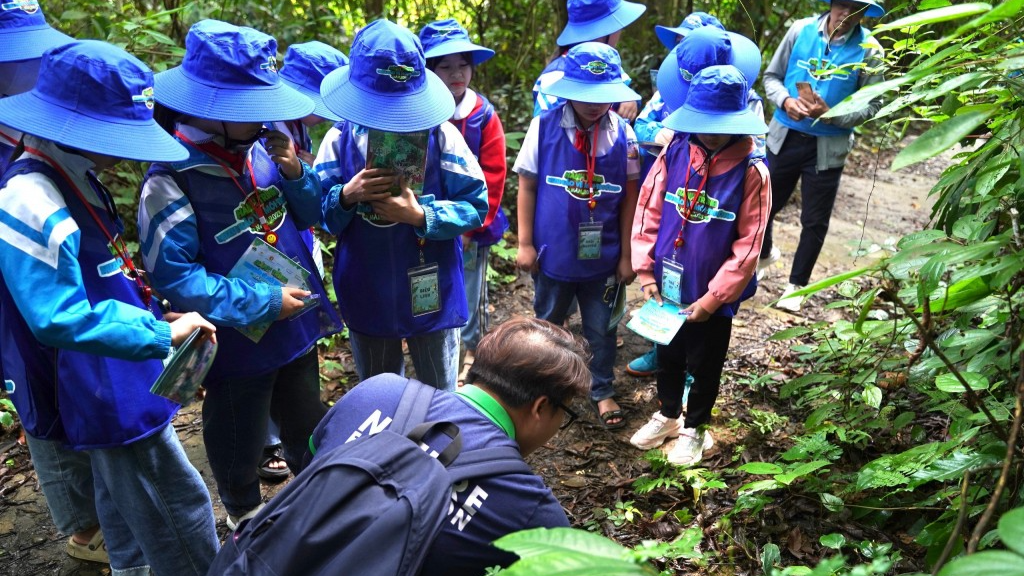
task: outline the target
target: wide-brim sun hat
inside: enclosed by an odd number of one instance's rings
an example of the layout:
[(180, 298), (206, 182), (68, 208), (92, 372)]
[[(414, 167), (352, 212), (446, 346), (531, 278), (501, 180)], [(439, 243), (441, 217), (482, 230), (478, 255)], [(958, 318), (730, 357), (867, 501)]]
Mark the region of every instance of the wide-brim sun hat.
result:
[(320, 86), (326, 75), (349, 64), (348, 57), (340, 51), (324, 43), (316, 41), (290, 45), (286, 52), (283, 66), (279, 73), (282, 81), (314, 102), (313, 114), (330, 121), (339, 121), (339, 117), (327, 108), (320, 95)]
[(705, 68), (698, 72), (693, 79), (685, 102), (664, 120), (664, 126), (678, 132), (695, 134), (738, 135), (758, 135), (766, 133), (768, 128), (762, 117), (748, 107), (748, 98), (749, 86), (743, 74), (733, 65), (717, 65)]
[(712, 26), (724, 30), (724, 26), (716, 17), (704, 12), (694, 12), (689, 15), (676, 27), (668, 27), (660, 25), (655, 26), (656, 37), (668, 48), (671, 49), (683, 38), (691, 31), (704, 26)]
[(613, 48), (600, 42), (586, 42), (571, 48), (565, 56), (564, 75), (544, 89), (544, 93), (561, 98), (586, 103), (603, 104), (640, 100), (641, 96), (626, 85), (622, 77), (621, 61), (618, 52)]
[(37, 0), (13, 0), (4, 2), (0, 14), (0, 62), (10, 62), (40, 58), (45, 51), (74, 41), (74, 39), (54, 29), (48, 24)]
[(704, 26), (690, 32), (667, 56), (658, 70), (657, 87), (663, 100), (672, 109), (676, 109), (685, 101), (691, 78), (700, 70), (708, 66), (730, 64), (738, 68), (751, 86), (755, 83), (760, 72), (761, 60), (760, 52), (755, 44), (744, 36), (710, 26)]
[[(876, 0), (850, 0), (860, 4), (864, 4), (868, 6), (864, 14), (865, 17), (874, 18), (878, 18), (885, 15), (886, 11), (882, 3)], [(831, 5), (831, 0), (820, 0), (827, 4)]]
[(474, 66), (480, 64), (494, 56), (495, 52), (488, 48), (476, 44), (471, 41), (467, 30), (460, 25), (455, 19), (448, 19), (430, 23), (423, 28), (418, 35), (424, 50), (425, 59), (438, 58), (450, 55), (468, 53)]
[(173, 162), (188, 158), (188, 151), (153, 120), (153, 74), (145, 64), (118, 47), (97, 40), (82, 40), (53, 48), (42, 56), (37, 83), (31, 91), (0, 100), (0, 124), (78, 150), (131, 160)]
[(388, 20), (379, 19), (361, 29), (355, 36), (350, 53), (350, 65), (328, 75), (321, 85), (321, 94), (327, 107), (342, 118), (364, 127), (391, 132), (412, 132), (433, 128), (450, 119), (455, 112), (455, 102), (445, 83), (433, 72), (426, 69), (425, 58), (420, 41), (412, 32)]
[(277, 70), (277, 42), (273, 37), (251, 28), (241, 27), (215, 20), (203, 20), (192, 26), (186, 37), (186, 51), (181, 65), (157, 74), (155, 90), (157, 102), (174, 110), (194, 117), (229, 122), (263, 122), (300, 119), (313, 112), (315, 103), (283, 82)]
[(621, 30), (638, 19), (645, 11), (647, 7), (642, 4), (620, 0), (567, 0), (568, 22), (557, 39), (558, 46), (568, 46), (600, 39)]

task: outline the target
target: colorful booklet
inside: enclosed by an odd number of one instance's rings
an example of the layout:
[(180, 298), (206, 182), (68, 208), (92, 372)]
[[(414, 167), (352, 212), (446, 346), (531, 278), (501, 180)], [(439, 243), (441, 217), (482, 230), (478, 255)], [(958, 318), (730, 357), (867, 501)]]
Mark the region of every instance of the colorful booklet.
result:
[[(261, 239), (256, 239), (226, 276), (241, 279), (253, 284), (259, 283), (300, 288), (304, 290), (310, 291), (309, 276), (310, 272), (283, 253)], [(258, 342), (271, 326), (272, 322), (250, 325), (236, 329), (254, 342)], [(308, 306), (314, 302), (309, 302), (305, 309), (311, 309), (316, 306)]]
[(186, 406), (193, 400), (215, 359), (218, 345), (212, 338), (200, 338), (201, 330), (197, 327), (180, 347), (174, 350), (165, 362), (165, 369), (150, 389), (151, 393), (164, 397), (182, 406)]
[[(366, 168), (381, 168), (393, 170), (417, 194), (421, 193), (423, 188), (429, 134), (428, 130), (405, 133), (387, 132), (369, 128), (366, 161)], [(397, 179), (395, 184), (388, 189), (392, 196), (399, 196), (402, 190)]]
[(627, 325), (629, 329), (649, 340), (662, 345), (668, 345), (678, 332), (686, 320), (686, 316), (681, 314), (681, 308), (667, 299), (663, 300), (663, 305), (659, 306), (656, 300), (652, 298), (646, 302), (642, 308), (633, 317)]
[(616, 329), (619, 323), (625, 314), (626, 308), (626, 297), (627, 289), (625, 283), (617, 283), (616, 290), (613, 302), (612, 312), (608, 323), (607, 330), (610, 331)]

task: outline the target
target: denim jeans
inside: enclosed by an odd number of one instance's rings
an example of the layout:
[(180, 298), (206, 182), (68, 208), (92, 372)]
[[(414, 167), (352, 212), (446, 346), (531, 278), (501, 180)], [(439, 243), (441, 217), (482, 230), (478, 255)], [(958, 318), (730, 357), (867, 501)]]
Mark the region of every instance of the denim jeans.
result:
[(538, 318), (560, 325), (564, 322), (574, 298), (578, 303), (581, 315), (584, 337), (588, 341), (592, 355), (590, 366), (592, 375), (591, 400), (598, 401), (615, 396), (613, 367), (616, 359), (616, 328), (608, 330), (617, 285), (614, 277), (583, 282), (561, 282), (538, 272), (534, 277), (534, 310)]
[[(432, 386), (453, 392), (456, 388), (458, 364), (459, 328), (452, 328), (428, 333), (407, 338), (409, 351), (418, 380)], [(358, 376), (361, 381), (381, 373), (391, 373), (403, 375), (405, 366), (402, 349), (402, 339), (374, 337), (350, 331), (350, 345)]]
[[(490, 246), (482, 246), (476, 245), (475, 266), (474, 270), (464, 269), (464, 282), (468, 308), (468, 317), (467, 324), (462, 328), (461, 339), (466, 350), (475, 351), (487, 321), (486, 307), (488, 302), (486, 276), (490, 250)], [(466, 256), (463, 261), (468, 262), (470, 257)]]
[(95, 493), (91, 460), (88, 453), (69, 449), (60, 442), (35, 438), (26, 433), (26, 439), (32, 462), (54, 523), (61, 533), (69, 535), (95, 527), (99, 524), (95, 499)]
[(310, 435), (326, 413), (326, 408), (320, 399), (318, 352), (314, 349), (297, 359), (275, 370), (254, 376), (208, 382), (203, 408), (204, 443), (220, 497), (228, 513), (233, 516), (242, 516), (262, 502), (257, 469), (267, 437), (268, 414), (279, 426), (284, 458), (293, 473), (298, 474)]
[(161, 431), (126, 446), (88, 451), (91, 458), (96, 490), (96, 502), (113, 572), (114, 576), (159, 575), (205, 575), (219, 547), (209, 493), (199, 473), (189, 462), (172, 425), (166, 425)]

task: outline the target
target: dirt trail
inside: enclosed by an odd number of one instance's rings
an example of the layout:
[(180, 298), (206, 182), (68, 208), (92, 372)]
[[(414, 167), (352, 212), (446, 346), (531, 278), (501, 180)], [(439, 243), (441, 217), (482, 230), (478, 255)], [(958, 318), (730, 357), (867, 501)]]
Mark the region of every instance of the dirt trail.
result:
[[(637, 458), (642, 454), (628, 446), (628, 437), (654, 411), (654, 381), (633, 378), (623, 373), (626, 362), (649, 349), (647, 343), (623, 327), (619, 329), (624, 341), (616, 366), (617, 384), (623, 406), (629, 411), (628, 427), (615, 433), (601, 430), (587, 404), (576, 406), (585, 421), (562, 434), (531, 458), (531, 464), (544, 476), (568, 510), (575, 526), (595, 520), (595, 510), (613, 506), (616, 499), (632, 500), (631, 484), (647, 465)], [(882, 246), (927, 224), (930, 209), (927, 193), (937, 177), (941, 161), (918, 169), (916, 173), (893, 173), (880, 168), (875, 176), (869, 162), (855, 157), (843, 181), (826, 244), (811, 281), (861, 265), (882, 253), (871, 246)], [(773, 357), (781, 348), (766, 345), (765, 338), (776, 330), (811, 319), (825, 319), (828, 313), (813, 299), (799, 316), (765, 307), (782, 292), (799, 229), (797, 209), (792, 204), (780, 214), (776, 227), (776, 241), (784, 256), (753, 299), (744, 306), (735, 323), (730, 356), (714, 423), (717, 446), (704, 464), (712, 468), (729, 465), (742, 441), (726, 424), (745, 415), (736, 400), (749, 393), (745, 381), (771, 370)], [(0, 438), (0, 575), (27, 574), (93, 575), (110, 573), (105, 566), (72, 560), (64, 552), (65, 538), (53, 527), (26, 450), (9, 434)], [(179, 415), (175, 424), (190, 458), (216, 494), (203, 447), (199, 405), (193, 405)], [(515, 314), (531, 314), (529, 278), (522, 278), (492, 295), (492, 322), (500, 322)], [(679, 526), (664, 522), (644, 522), (612, 535), (628, 545), (642, 538), (674, 538)], [(215, 494), (214, 502), (220, 533), (225, 536), (224, 512)], [(635, 286), (630, 294), (635, 307), (642, 301)], [(328, 385), (328, 395), (341, 393), (337, 384)], [(763, 438), (764, 449), (771, 450), (773, 438)], [(665, 509), (677, 506), (680, 502), (664, 499)], [(269, 498), (277, 488), (264, 486), (264, 495)], [(855, 259), (854, 252), (876, 252)]]

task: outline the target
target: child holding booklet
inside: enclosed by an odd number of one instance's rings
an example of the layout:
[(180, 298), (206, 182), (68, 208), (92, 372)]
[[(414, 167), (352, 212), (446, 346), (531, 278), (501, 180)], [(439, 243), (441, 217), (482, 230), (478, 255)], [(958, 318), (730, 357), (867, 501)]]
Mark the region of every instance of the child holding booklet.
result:
[(519, 175), (519, 245), (516, 264), (534, 275), (536, 317), (561, 325), (574, 298), (578, 301), (583, 324), (583, 331), (593, 354), (591, 400), (604, 428), (613, 429), (625, 426), (625, 415), (615, 400), (613, 367), (616, 354), (616, 328), (609, 326), (618, 284), (631, 282), (634, 276), (630, 261), (629, 234), (638, 195), (639, 159), (634, 133), (626, 121), (610, 110), (611, 103), (636, 100), (639, 96), (622, 81), (619, 55), (613, 47), (597, 42), (584, 42), (566, 53), (565, 75), (546, 89), (549, 94), (565, 99), (561, 104), (533, 119), (513, 168)]
[[(706, 429), (717, 396), (731, 332), (732, 321), (741, 300), (752, 295), (756, 284), (753, 278), (770, 206), (771, 195), (767, 169), (756, 151), (752, 135), (761, 134), (768, 128), (761, 117), (748, 108), (748, 84), (742, 73), (730, 64), (705, 67), (690, 81), (685, 103), (665, 120), (665, 126), (678, 133), (656, 161), (642, 188), (632, 231), (632, 261), (647, 300), (666, 298), (680, 305), (687, 319), (669, 345), (657, 345), (659, 410), (629, 441), (641, 450), (655, 448), (670, 438), (680, 438), (667, 457), (674, 465), (697, 465), (714, 441)], [(683, 391), (687, 372), (695, 379), (687, 400), (685, 420), (681, 420)]]
[[(222, 328), (219, 352), (204, 383), (207, 391), (203, 407), (204, 442), (231, 530), (262, 506), (257, 466), (262, 456), (269, 413), (280, 427), (284, 458), (293, 472), (298, 470), (310, 433), (327, 411), (320, 399), (317, 340), (340, 329), (340, 321), (329, 303), (310, 251), (300, 234), (319, 220), (319, 180), (296, 155), (293, 143), (285, 133), (264, 129), (264, 121), (302, 118), (313, 112), (314, 103), (282, 82), (276, 70), (277, 41), (260, 31), (207, 19), (189, 29), (183, 63), (156, 76), (156, 101), (177, 115), (176, 137), (190, 153), (185, 161), (153, 165), (143, 187), (139, 218), (144, 259), (157, 290), (178, 309), (200, 311)], [(278, 280), (260, 280), (259, 270)]]

